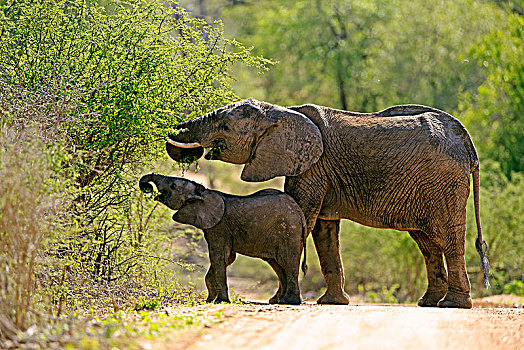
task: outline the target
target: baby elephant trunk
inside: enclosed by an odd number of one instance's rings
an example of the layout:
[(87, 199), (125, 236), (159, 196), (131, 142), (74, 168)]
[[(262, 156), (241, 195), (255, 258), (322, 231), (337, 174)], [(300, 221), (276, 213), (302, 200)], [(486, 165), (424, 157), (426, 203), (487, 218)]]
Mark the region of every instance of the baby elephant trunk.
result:
[(151, 183), (154, 183), (156, 187), (160, 190), (162, 180), (166, 179), (166, 176), (161, 175), (152, 173), (151, 174), (143, 175), (139, 181), (139, 187), (141, 191), (145, 193), (149, 193), (153, 192), (154, 189)]
[(152, 181), (152, 176), (153, 175), (149, 174), (142, 177), (139, 182), (139, 187), (141, 191), (145, 193), (150, 193), (154, 191), (153, 187), (150, 182)]

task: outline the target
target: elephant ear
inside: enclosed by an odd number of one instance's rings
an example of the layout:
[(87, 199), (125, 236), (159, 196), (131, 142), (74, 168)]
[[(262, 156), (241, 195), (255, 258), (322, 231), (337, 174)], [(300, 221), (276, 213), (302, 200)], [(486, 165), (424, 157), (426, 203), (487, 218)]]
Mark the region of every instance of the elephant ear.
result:
[(173, 220), (182, 223), (192, 225), (201, 229), (208, 229), (214, 227), (221, 221), (224, 214), (225, 208), (224, 200), (217, 192), (209, 190), (203, 190), (201, 194), (192, 196), (186, 200), (182, 206), (173, 216)]
[(287, 108), (267, 104), (262, 123), (268, 125), (259, 136), (250, 158), (244, 167), (241, 177), (244, 181), (254, 182), (265, 181), (278, 176), (296, 176), (308, 170), (320, 157), (323, 152), (323, 146), (321, 133), (318, 127), (305, 115)]

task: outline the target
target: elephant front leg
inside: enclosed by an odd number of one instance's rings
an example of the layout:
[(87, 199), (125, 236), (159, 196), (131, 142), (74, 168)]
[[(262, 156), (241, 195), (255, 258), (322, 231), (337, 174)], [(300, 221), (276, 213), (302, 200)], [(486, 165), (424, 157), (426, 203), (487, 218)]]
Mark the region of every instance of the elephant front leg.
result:
[(432, 241), (424, 231), (409, 231), (409, 233), (416, 243), (421, 251), (425, 261), (427, 274), (428, 286), (426, 292), (418, 301), (418, 305), (422, 307), (436, 307), (438, 302), (444, 297), (448, 289), (447, 274), (444, 264), (443, 257), (443, 252), (439, 246)]
[(318, 299), (316, 303), (323, 304), (349, 304), (349, 298), (343, 289), (345, 279), (341, 259), (339, 241), (340, 220), (324, 220), (318, 219), (312, 233), (315, 245), (320, 262), (321, 268), (327, 287), (325, 294)]
[[(216, 285), (215, 278), (214, 279), (215, 274), (213, 270), (211, 265), (205, 277), (205, 281), (208, 292), (208, 296), (206, 300), (206, 302), (212, 302), (216, 299), (217, 295)], [(236, 258), (236, 254), (235, 252), (231, 252), (228, 259), (227, 264), (226, 262), (226, 267), (230, 265), (234, 262)]]
[(214, 277), (214, 272), (212, 271), (212, 267), (211, 265), (205, 277), (205, 281), (208, 292), (208, 296), (206, 300), (208, 303), (212, 302), (216, 299), (217, 295), (217, 294)]
[[(214, 284), (216, 295), (214, 299), (215, 303), (225, 302), (230, 303), (228, 292), (226, 269), (227, 262), (226, 257), (229, 261), (230, 254), (219, 247), (215, 247), (209, 244), (209, 256), (211, 265), (209, 270), (213, 272), (212, 273), (209, 280), (215, 282)], [(206, 281), (207, 284), (207, 278)]]

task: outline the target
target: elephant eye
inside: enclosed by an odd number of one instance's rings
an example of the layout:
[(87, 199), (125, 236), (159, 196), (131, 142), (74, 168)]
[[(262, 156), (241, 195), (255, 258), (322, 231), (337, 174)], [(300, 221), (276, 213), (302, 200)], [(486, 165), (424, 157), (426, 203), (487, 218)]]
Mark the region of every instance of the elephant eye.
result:
[(223, 128), (224, 131), (229, 131), (230, 129), (229, 125), (228, 124), (224, 124), (222, 128)]

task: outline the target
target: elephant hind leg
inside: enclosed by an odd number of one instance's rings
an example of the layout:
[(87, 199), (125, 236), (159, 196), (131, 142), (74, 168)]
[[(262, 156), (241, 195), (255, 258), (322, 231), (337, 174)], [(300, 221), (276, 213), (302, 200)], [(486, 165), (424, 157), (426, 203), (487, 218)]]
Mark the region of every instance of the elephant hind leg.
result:
[(428, 286), (426, 292), (418, 301), (418, 305), (422, 307), (435, 307), (438, 303), (447, 293), (448, 285), (447, 273), (444, 265), (442, 249), (423, 231), (416, 230), (412, 231), (409, 231), (410, 236), (414, 239), (422, 253), (425, 261), (427, 274)]
[(286, 275), (285, 275), (284, 271), (280, 265), (273, 259), (264, 259), (273, 269), (277, 275), (279, 282), (279, 286), (277, 291), (274, 296), (272, 296), (269, 300), (270, 305), (271, 304), (277, 304), (280, 298), (283, 294), (287, 287)]
[(297, 259), (288, 259), (276, 260), (280, 267), (281, 266), (282, 270), (285, 275), (286, 285), (283, 289), (283, 294), (278, 300), (278, 304), (286, 304), (297, 305), (302, 303), (298, 281), (300, 260), (300, 255), (297, 255)]
[(465, 255), (465, 224), (454, 228), (449, 236), (449, 243), (444, 251), (448, 270), (448, 290), (445, 297), (439, 301), (438, 306), (441, 307), (464, 308), (472, 308), (472, 301), (470, 295), (470, 282), (466, 270)]

